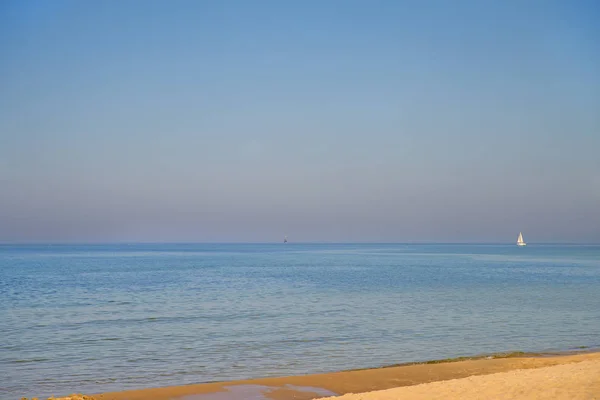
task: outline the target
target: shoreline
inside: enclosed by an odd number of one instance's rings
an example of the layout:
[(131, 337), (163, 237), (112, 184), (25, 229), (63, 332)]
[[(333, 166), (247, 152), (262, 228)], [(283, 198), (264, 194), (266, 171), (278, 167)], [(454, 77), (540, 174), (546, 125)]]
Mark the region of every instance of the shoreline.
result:
[(489, 359), (524, 358), (537, 358), (558, 357), (578, 355), (600, 353), (600, 348), (592, 347), (582, 346), (574, 349), (559, 351), (528, 352), (520, 351), (511, 351), (492, 353), (485, 353), (472, 356), (463, 356), (441, 359), (437, 359), (422, 361), (412, 361), (379, 366), (378, 367), (358, 368), (331, 372), (345, 372), (382, 369), (389, 368), (410, 366), (428, 364), (426, 365), (449, 363), (464, 361), (471, 361)]
[(535, 369), (589, 361), (600, 362), (600, 350), (586, 348), (563, 352), (526, 353), (520, 352), (498, 353), (448, 359), (404, 363), (364, 369), (356, 369), (324, 373), (201, 383), (177, 386), (109, 392), (93, 395), (98, 400), (141, 400), (150, 398), (154, 400), (237, 400), (248, 398), (266, 400), (306, 400), (343, 395), (351, 393), (361, 393), (379, 391), (407, 386), (419, 385), (484, 375), (502, 373), (511, 371)]

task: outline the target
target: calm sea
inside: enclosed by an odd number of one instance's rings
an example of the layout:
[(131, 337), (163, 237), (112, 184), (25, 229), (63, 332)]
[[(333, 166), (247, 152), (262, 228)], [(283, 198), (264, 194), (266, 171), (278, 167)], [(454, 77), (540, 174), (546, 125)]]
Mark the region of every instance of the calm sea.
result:
[(255, 377), (312, 373), (505, 351), (550, 351), (600, 346), (600, 246), (532, 245), (522, 248), (511, 245), (287, 244), (259, 245), (221, 244), (0, 246), (0, 399), (12, 400), (25, 396), (63, 395), (74, 392), (88, 393)]

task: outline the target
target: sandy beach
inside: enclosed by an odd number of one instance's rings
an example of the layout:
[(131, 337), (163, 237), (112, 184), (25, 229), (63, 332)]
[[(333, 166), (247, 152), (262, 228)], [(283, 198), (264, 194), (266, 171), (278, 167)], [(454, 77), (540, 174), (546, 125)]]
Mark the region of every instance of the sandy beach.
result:
[(391, 400), (400, 399), (423, 400), (452, 400), (467, 399), (476, 400), (499, 399), (507, 400), (526, 399), (581, 400), (600, 399), (600, 359), (528, 370), (517, 370), (500, 373), (443, 381), (358, 394), (347, 394), (342, 396), (327, 398), (333, 400)]
[(175, 399), (188, 400), (215, 400), (262, 399), (285, 400), (291, 399), (304, 400), (335, 397), (345, 400), (387, 400), (403, 398), (416, 399), (594, 399), (600, 398), (600, 353), (553, 356), (521, 356), (517, 357), (470, 359), (461, 361), (437, 362), (311, 375), (270, 378), (169, 387), (107, 393), (94, 396), (98, 399), (109, 400)]

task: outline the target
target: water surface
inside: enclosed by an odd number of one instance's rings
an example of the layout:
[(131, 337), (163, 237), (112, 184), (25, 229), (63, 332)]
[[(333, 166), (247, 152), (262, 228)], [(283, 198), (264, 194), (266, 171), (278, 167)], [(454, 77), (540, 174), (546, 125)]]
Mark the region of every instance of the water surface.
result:
[(579, 346), (600, 347), (600, 246), (532, 245), (520, 249), (513, 245), (486, 245), (296, 244), (263, 245), (220, 244), (0, 246), (0, 399), (5, 400), (29, 396), (62, 395), (76, 391), (88, 393), (247, 378), (312, 373), (514, 350), (531, 351), (568, 350)]

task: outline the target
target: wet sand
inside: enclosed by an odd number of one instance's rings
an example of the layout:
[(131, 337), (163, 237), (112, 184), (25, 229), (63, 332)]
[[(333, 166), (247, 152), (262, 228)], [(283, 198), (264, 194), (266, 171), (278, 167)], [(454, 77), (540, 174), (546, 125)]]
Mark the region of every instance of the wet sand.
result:
[(600, 399), (600, 359), (526, 370), (519, 370), (464, 378), (371, 392), (356, 394), (348, 394), (338, 397), (330, 397), (331, 400), (393, 400), (400, 399), (423, 400), (459, 400), (463, 399), (478, 400), (498, 399), (507, 400), (540, 400), (544, 399), (561, 400), (585, 400)]
[[(415, 364), (372, 369), (348, 371), (332, 373), (223, 382), (106, 393), (94, 396), (99, 400), (242, 400), (307, 400), (354, 393), (362, 394), (343, 396), (344, 400), (385, 400), (406, 396), (425, 399), (436, 398), (452, 399), (448, 391), (441, 397), (433, 397), (432, 391), (440, 391), (444, 385), (449, 385), (450, 389), (462, 393), (457, 398), (557, 398), (553, 393), (570, 393), (579, 386), (596, 390), (600, 373), (600, 353), (583, 354), (540, 357), (489, 358), (458, 361)], [(501, 392), (514, 386), (530, 397), (499, 397), (487, 394), (483, 388), (497, 387)], [(554, 387), (555, 392), (542, 393), (541, 397), (527, 391), (530, 386), (534, 392), (550, 386), (548, 382), (558, 382), (561, 386)], [(396, 394), (393, 390), (416, 390), (415, 394)], [(576, 392), (568, 399), (593, 399), (596, 397), (579, 397)], [(474, 390), (473, 397), (464, 390)], [(480, 397), (476, 397), (475, 393), (485, 393)], [(422, 384), (434, 385), (431, 389)], [(391, 392), (384, 390), (394, 388)]]

